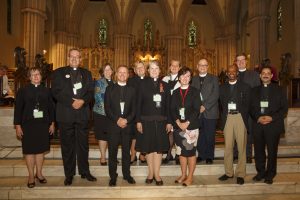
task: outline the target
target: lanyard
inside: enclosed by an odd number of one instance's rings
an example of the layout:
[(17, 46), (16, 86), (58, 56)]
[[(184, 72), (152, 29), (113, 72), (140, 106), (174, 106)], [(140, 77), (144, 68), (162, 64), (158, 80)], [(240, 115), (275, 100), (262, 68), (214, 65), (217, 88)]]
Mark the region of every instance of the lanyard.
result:
[(182, 100), (182, 106), (184, 107), (185, 98), (187, 95), (189, 88), (190, 87), (188, 87), (185, 92), (183, 96), (182, 90), (180, 87), (180, 93)]

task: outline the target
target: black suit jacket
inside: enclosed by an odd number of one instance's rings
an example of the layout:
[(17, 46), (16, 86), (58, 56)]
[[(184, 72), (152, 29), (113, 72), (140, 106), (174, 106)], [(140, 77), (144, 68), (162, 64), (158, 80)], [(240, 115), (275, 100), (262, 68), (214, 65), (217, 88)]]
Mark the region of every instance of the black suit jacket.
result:
[[(90, 110), (89, 105), (93, 98), (94, 86), (91, 75), (90, 71), (80, 67), (78, 69), (82, 77), (82, 88), (78, 92), (78, 97), (75, 97), (73, 90), (73, 86), (70, 75), (71, 67), (67, 66), (56, 69), (53, 73), (52, 78), (52, 93), (56, 101), (56, 120), (59, 122), (73, 122), (77, 120), (89, 120), (89, 114)], [(76, 98), (83, 99), (85, 103), (80, 109), (76, 110), (72, 107), (73, 99), (71, 98)]]
[(269, 89), (268, 101), (269, 103), (266, 114), (261, 114), (260, 109), (261, 91), (263, 86), (259, 86), (252, 89), (251, 96), (251, 101), (250, 112), (251, 116), (256, 124), (259, 117), (265, 115), (273, 117), (272, 118), (272, 122), (268, 125), (272, 125), (274, 127), (274, 131), (280, 131), (280, 133), (284, 132), (284, 117), (286, 116), (288, 109), (288, 104), (286, 95), (284, 93), (282, 88), (276, 84), (272, 83), (268, 85)]
[[(237, 99), (236, 101), (237, 107), (242, 116), (245, 125), (248, 129), (249, 106), (250, 106), (250, 86), (240, 81), (237, 81), (236, 85), (237, 95)], [(221, 126), (222, 130), (224, 129), (227, 118), (228, 112), (228, 104), (230, 100), (230, 84), (227, 82), (220, 86), (220, 93), (221, 113)]]
[(127, 120), (127, 126), (125, 131), (129, 131), (130, 133), (133, 124), (136, 112), (136, 101), (135, 90), (133, 87), (126, 85), (124, 89), (124, 101), (125, 103), (124, 108), (123, 115), (121, 114), (120, 101), (120, 89), (119, 91), (120, 86), (116, 84), (115, 84), (108, 86), (106, 89), (104, 100), (104, 104), (106, 116), (107, 116), (111, 123), (109, 125), (109, 131), (113, 132), (117, 132), (121, 130), (121, 129), (117, 124), (117, 122), (120, 117), (128, 119)]

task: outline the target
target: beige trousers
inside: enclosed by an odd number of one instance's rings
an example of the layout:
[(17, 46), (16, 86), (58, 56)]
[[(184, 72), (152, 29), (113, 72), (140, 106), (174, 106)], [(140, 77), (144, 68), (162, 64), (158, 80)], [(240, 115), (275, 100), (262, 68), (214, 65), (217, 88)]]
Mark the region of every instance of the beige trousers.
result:
[[(228, 114), (224, 130), (225, 149), (224, 152), (224, 160), (225, 174), (230, 177), (234, 175), (238, 177), (244, 178), (246, 174), (246, 151), (247, 135), (247, 131), (244, 122), (240, 113), (238, 114)], [(236, 168), (235, 173), (234, 174), (233, 164), (233, 153), (234, 143), (236, 140), (238, 151), (238, 162)]]

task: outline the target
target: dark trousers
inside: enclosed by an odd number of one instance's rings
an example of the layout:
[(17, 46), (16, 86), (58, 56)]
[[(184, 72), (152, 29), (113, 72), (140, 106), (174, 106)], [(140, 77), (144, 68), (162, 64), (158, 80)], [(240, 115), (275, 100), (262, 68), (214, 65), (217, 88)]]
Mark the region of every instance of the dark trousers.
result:
[(62, 156), (64, 168), (65, 176), (68, 177), (72, 176), (76, 174), (76, 157), (77, 161), (79, 174), (86, 174), (90, 173), (89, 169), (88, 156), (89, 151), (88, 136), (88, 121), (80, 121), (78, 122), (67, 123), (63, 122), (58, 122), (60, 133), (61, 146)]
[(202, 117), (198, 120), (200, 120), (200, 133), (197, 144), (198, 157), (200, 157), (203, 159), (214, 159), (215, 144), (215, 140), (216, 126), (217, 120), (215, 119), (207, 119), (203, 117)]
[[(264, 177), (268, 179), (273, 179), (276, 174), (277, 170), (277, 158), (278, 146), (280, 137), (280, 133), (276, 127), (272, 124), (266, 125), (257, 124), (257, 123), (253, 126), (254, 140), (254, 141), (255, 163), (257, 172), (261, 177)], [(267, 146), (267, 151), (268, 157), (266, 158), (265, 146), (266, 148)], [(266, 160), (267, 162), (267, 167), (266, 164)]]
[(130, 175), (130, 150), (132, 135), (130, 131), (128, 129), (129, 127), (126, 128), (117, 132), (110, 132), (109, 134), (108, 143), (109, 159), (108, 157), (109, 163), (109, 174), (112, 179), (117, 177), (117, 161), (118, 147), (120, 143), (122, 146), (122, 170), (123, 176), (126, 180)]
[[(253, 142), (253, 121), (251, 117), (248, 118), (248, 123), (247, 138), (246, 153), (246, 157), (248, 158), (252, 158), (252, 150), (253, 146), (252, 148)], [(234, 157), (238, 157), (238, 152), (237, 147), (235, 142), (234, 151)]]

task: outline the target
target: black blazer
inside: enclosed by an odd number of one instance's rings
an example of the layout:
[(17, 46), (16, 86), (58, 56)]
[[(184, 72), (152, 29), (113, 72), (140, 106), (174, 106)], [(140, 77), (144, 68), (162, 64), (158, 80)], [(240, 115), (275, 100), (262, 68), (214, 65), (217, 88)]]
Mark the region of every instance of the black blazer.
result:
[[(14, 117), (14, 125), (22, 125), (27, 122), (32, 120), (39, 121), (48, 122), (49, 124), (54, 121), (54, 105), (51, 93), (49, 89), (42, 86), (35, 87), (34, 85), (30, 84), (20, 89), (17, 93), (15, 104)], [(43, 113), (43, 118), (34, 119), (33, 115), (33, 111), (35, 108), (37, 100), (38, 100), (39, 104), (39, 110), (44, 112)]]
[[(250, 88), (247, 84), (240, 81), (237, 81), (236, 85), (237, 95), (237, 101), (236, 103), (240, 113), (241, 113), (245, 125), (248, 129), (249, 106), (250, 106), (250, 93), (251, 89)], [(221, 126), (222, 130), (224, 129), (227, 118), (228, 112), (228, 104), (230, 100), (230, 84), (227, 82), (220, 86), (220, 93), (221, 113)]]
[(73, 109), (72, 105), (74, 96), (73, 91), (73, 85), (70, 76), (70, 72), (72, 68), (68, 66), (62, 67), (55, 70), (52, 75), (52, 93), (56, 101), (56, 120), (59, 122), (73, 122), (77, 120), (88, 120), (90, 115), (89, 113), (90, 111), (89, 104), (93, 98), (94, 86), (92, 78), (90, 71), (80, 67), (78, 69), (81, 74), (82, 78), (82, 88), (78, 92), (78, 96), (80, 96), (75, 98), (83, 99), (85, 103), (81, 108), (77, 110)]
[[(201, 104), (199, 92), (195, 87), (190, 86), (184, 101), (185, 115), (186, 120), (183, 121), (189, 121), (190, 123), (187, 129), (191, 130), (199, 128), (199, 123), (198, 116), (200, 112), (200, 106)], [(173, 94), (171, 98), (171, 106), (170, 110), (172, 119), (172, 124), (175, 129), (179, 129), (179, 128), (176, 122), (177, 119), (181, 119), (179, 112), (179, 109), (182, 108), (182, 98), (180, 92), (180, 88), (176, 88), (178, 89), (174, 90)]]
[(122, 129), (117, 125), (117, 121), (120, 117), (128, 119), (127, 120), (127, 124), (129, 125), (125, 129), (127, 128), (134, 123), (134, 120), (136, 112), (136, 101), (135, 90), (133, 87), (126, 85), (124, 89), (124, 101), (125, 103), (123, 115), (121, 114), (120, 101), (121, 97), (120, 96), (120, 87), (117, 83), (112, 85), (108, 86), (105, 93), (104, 102), (105, 112), (107, 117), (110, 121), (111, 123), (109, 126), (109, 131), (114, 132), (119, 131)]
[(272, 121), (269, 125), (271, 125), (274, 127), (274, 131), (280, 131), (280, 133), (284, 133), (284, 119), (288, 111), (288, 105), (287, 98), (282, 88), (276, 84), (272, 83), (268, 85), (269, 89), (268, 98), (269, 105), (268, 106), (267, 113), (265, 114), (261, 114), (260, 111), (260, 101), (261, 91), (263, 86), (259, 86), (252, 89), (251, 95), (250, 114), (254, 121), (253, 123), (257, 123), (257, 121), (259, 117), (264, 115), (271, 116), (273, 120)]

